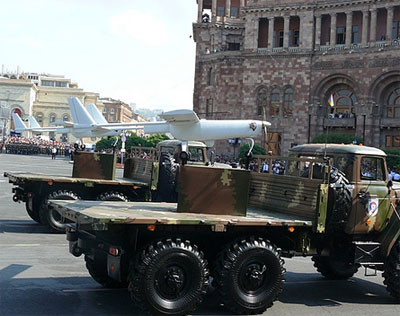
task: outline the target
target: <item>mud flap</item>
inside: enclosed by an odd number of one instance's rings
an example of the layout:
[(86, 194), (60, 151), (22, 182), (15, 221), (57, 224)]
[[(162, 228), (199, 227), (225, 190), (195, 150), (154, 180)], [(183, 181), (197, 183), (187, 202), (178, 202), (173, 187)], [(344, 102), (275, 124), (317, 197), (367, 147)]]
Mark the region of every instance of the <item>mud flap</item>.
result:
[(388, 224), (378, 239), (381, 244), (381, 253), (384, 257), (388, 257), (393, 246), (399, 237), (400, 235), (400, 216), (399, 211), (395, 208), (393, 204), (392, 203), (393, 212), (392, 216), (391, 216)]
[(107, 254), (107, 268), (108, 276), (114, 280), (121, 282), (121, 255), (113, 256), (115, 255)]

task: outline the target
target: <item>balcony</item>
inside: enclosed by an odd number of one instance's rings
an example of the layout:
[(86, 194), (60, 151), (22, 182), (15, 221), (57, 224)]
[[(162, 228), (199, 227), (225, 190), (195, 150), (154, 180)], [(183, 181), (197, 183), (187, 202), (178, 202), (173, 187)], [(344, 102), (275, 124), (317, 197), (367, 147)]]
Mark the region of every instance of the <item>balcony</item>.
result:
[(382, 118), (380, 121), (380, 128), (400, 128), (400, 119), (398, 118)]
[(338, 118), (334, 117), (336, 118), (324, 118), (324, 122), (323, 124), (325, 129), (326, 127), (333, 128), (355, 128), (355, 119), (354, 117), (350, 118)]

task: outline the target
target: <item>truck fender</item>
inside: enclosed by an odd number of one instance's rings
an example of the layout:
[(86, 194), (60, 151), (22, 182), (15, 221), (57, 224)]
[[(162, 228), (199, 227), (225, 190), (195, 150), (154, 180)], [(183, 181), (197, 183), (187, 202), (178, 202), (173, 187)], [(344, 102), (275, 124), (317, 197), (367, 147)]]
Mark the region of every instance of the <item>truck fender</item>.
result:
[(381, 244), (381, 253), (384, 257), (388, 257), (392, 248), (398, 239), (400, 235), (400, 208), (396, 209), (395, 204), (394, 206), (392, 202), (391, 205), (392, 210), (393, 208), (393, 212), (390, 218), (388, 224), (382, 233), (379, 238), (379, 240)]

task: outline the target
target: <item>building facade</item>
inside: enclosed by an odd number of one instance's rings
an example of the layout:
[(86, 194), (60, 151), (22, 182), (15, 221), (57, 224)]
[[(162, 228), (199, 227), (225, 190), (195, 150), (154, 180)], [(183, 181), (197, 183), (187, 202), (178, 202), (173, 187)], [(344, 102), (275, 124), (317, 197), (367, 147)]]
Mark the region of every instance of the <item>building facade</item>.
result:
[[(97, 93), (87, 92), (77, 86), (77, 84), (62, 76), (43, 74), (28, 73), (16, 74), (6, 73), (1, 75), (0, 80), (0, 104), (1, 106), (10, 108), (11, 112), (17, 112), (24, 120), (30, 116), (34, 116), (40, 125), (45, 127), (50, 126), (52, 122), (59, 121), (72, 121), (71, 115), (68, 102), (68, 97), (78, 97), (83, 104), (94, 103), (102, 112), (104, 106), (99, 100), (99, 96)], [(58, 135), (51, 132), (43, 134), (49, 134), (50, 137), (59, 140), (74, 142), (76, 139), (72, 134)], [(7, 133), (14, 128), (12, 120), (11, 121)]]
[(133, 114), (132, 110), (129, 105), (119, 100), (118, 100), (111, 98), (101, 98), (100, 101), (104, 104), (104, 108), (102, 113), (105, 118), (109, 123), (126, 122), (131, 122), (133, 119)]
[[(310, 142), (315, 136), (324, 133), (343, 133), (361, 137), (366, 145), (390, 148), (400, 148), (400, 2), (388, 0), (360, 0), (354, 1), (342, 0), (311, 1), (303, 0), (198, 0), (198, 19), (193, 25), (194, 39), (196, 43), (196, 55), (194, 97), (194, 110), (207, 118), (264, 119), (272, 123), (267, 136), (257, 141), (276, 154), (286, 154), (292, 145)], [(227, 141), (218, 144), (217, 152), (233, 152)], [(329, 106), (328, 99), (333, 96), (334, 106)]]

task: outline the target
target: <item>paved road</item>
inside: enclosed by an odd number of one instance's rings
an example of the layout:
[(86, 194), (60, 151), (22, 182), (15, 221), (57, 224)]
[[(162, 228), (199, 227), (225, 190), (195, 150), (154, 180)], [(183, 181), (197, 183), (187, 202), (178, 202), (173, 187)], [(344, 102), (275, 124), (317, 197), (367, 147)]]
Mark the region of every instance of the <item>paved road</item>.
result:
[[(82, 257), (76, 258), (69, 254), (65, 236), (61, 234), (50, 234), (42, 227), (31, 220), (26, 213), (24, 205), (11, 202), (11, 186), (1, 175), (0, 180), (0, 315), (140, 315), (131, 302), (127, 290), (103, 290), (87, 273)], [(381, 276), (364, 277), (363, 271), (358, 272), (356, 276), (346, 281), (329, 281), (320, 276), (314, 269), (309, 258), (286, 259), (287, 276), (284, 291), (279, 300), (264, 315), (308, 315), (323, 316), (327, 315), (378, 316), (388, 316), (399, 315), (400, 307), (387, 293), (383, 285)], [(53, 160), (49, 157), (22, 156), (0, 154), (0, 171), (2, 175), (4, 171), (25, 171), (64, 175), (71, 175), (72, 166), (65, 160)], [(209, 293), (195, 315), (227, 315), (216, 299), (214, 293)]]

